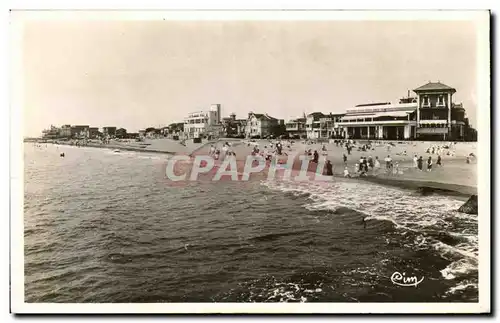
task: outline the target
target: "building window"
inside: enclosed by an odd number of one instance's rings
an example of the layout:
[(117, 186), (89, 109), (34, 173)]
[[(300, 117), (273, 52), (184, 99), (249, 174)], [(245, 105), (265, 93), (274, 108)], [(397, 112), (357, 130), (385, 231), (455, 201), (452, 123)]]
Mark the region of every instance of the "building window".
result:
[(424, 96), (422, 102), (422, 106), (425, 107), (430, 107), (430, 98), (428, 96)]
[(445, 105), (444, 99), (443, 95), (439, 95), (438, 98), (437, 102), (437, 106), (439, 106), (444, 107)]

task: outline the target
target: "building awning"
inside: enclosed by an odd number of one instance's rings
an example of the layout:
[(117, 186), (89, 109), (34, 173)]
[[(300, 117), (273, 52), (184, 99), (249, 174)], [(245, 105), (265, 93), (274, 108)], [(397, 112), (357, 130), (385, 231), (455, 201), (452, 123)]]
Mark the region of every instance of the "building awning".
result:
[(364, 114), (362, 115), (351, 115), (345, 116), (341, 118), (341, 121), (345, 121), (356, 120), (360, 119), (371, 118), (375, 116), (375, 114)]
[(374, 119), (381, 117), (407, 117), (408, 115), (409, 114), (413, 112), (413, 110), (409, 111), (396, 111), (378, 112), (370, 114), (366, 114), (350, 115), (342, 117), (341, 121), (346, 121), (362, 119), (369, 119), (373, 118)]
[(414, 111), (391, 111), (387, 112), (379, 112), (374, 114), (373, 118), (384, 117), (407, 117), (408, 115), (409, 114), (413, 112)]

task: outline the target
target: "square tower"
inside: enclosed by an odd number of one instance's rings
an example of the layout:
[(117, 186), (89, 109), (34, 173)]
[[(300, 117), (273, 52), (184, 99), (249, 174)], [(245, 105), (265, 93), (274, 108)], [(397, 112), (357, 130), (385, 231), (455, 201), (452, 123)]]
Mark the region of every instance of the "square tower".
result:
[(416, 134), (417, 138), (433, 138), (443, 140), (449, 139), (451, 128), (452, 95), (457, 91), (454, 88), (439, 82), (430, 82), (413, 90), (417, 95), (417, 125)]

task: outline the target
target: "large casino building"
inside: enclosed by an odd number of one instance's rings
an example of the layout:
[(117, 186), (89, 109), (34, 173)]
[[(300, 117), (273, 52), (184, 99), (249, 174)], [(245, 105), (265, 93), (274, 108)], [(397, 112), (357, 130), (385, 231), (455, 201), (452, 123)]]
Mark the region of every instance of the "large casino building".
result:
[(457, 90), (439, 82), (430, 82), (413, 90), (415, 95), (400, 99), (397, 104), (383, 103), (360, 104), (351, 109), (347, 110), (345, 114), (335, 126), (343, 138), (361, 139), (420, 140), (465, 140), (470, 127), (462, 104), (453, 104), (453, 96)]

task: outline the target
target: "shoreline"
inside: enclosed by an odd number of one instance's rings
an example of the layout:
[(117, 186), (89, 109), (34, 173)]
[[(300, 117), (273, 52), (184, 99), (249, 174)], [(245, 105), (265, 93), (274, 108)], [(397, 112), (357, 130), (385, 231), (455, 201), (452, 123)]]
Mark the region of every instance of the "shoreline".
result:
[(436, 194), (448, 196), (454, 196), (468, 198), (472, 195), (477, 195), (477, 188), (465, 185), (454, 184), (432, 181), (425, 181), (400, 178), (396, 179), (392, 179), (374, 176), (369, 176), (365, 177), (354, 178), (360, 180), (387, 186), (401, 188), (416, 191), (424, 196), (429, 195)]
[[(49, 144), (65, 146), (78, 147), (87, 147), (105, 149), (129, 151), (149, 153), (164, 154), (170, 155), (181, 154), (185, 153), (189, 155), (193, 155), (199, 150), (211, 144), (216, 144), (222, 142), (239, 142), (239, 139), (224, 139), (212, 140), (200, 143), (195, 146), (186, 145), (186, 147), (178, 142), (174, 142), (182, 149), (175, 150), (169, 151), (171, 150), (154, 149), (148, 148), (132, 147), (125, 144), (121, 144), (115, 143), (105, 144), (93, 143), (91, 142), (84, 145), (78, 146), (69, 142), (47, 142), (44, 144)], [(28, 141), (24, 143), (29, 143)]]
[(106, 144), (88, 143), (84, 145), (78, 146), (70, 143), (64, 142), (47, 142), (50, 144), (66, 146), (81, 148), (87, 148), (85, 147), (95, 148), (115, 150), (116, 149), (126, 151), (132, 151), (139, 152), (152, 153), (172, 155), (176, 154), (176, 152), (167, 151), (163, 150), (158, 150), (145, 148), (133, 147), (129, 147), (121, 145), (115, 144)]
[[(473, 195), (477, 195), (477, 187), (436, 181), (422, 180), (402, 177), (393, 178), (377, 175), (369, 175), (366, 177), (360, 177), (344, 178), (342, 174), (334, 171), (333, 177), (337, 179), (343, 179), (349, 181), (363, 181), (388, 186), (411, 190), (421, 193), (422, 195), (437, 194), (449, 196), (454, 196), (467, 198)], [(89, 143), (79, 147), (87, 147), (112, 150), (118, 149), (118, 150), (138, 152), (158, 154), (173, 155), (186, 152), (179, 152), (144, 148), (134, 147), (127, 147), (126, 145), (114, 144), (108, 144)], [(191, 156), (208, 145), (229, 141), (243, 143), (243, 139), (230, 139), (222, 139), (214, 140), (203, 143), (195, 147), (181, 146), (192, 151), (188, 153)], [(47, 143), (56, 145), (78, 147), (68, 142), (47, 142)], [(338, 163), (334, 163), (334, 166), (338, 166), (343, 167)]]

